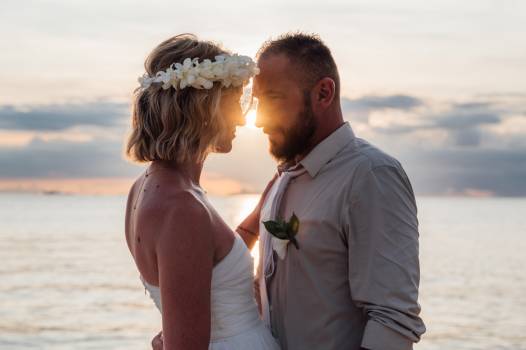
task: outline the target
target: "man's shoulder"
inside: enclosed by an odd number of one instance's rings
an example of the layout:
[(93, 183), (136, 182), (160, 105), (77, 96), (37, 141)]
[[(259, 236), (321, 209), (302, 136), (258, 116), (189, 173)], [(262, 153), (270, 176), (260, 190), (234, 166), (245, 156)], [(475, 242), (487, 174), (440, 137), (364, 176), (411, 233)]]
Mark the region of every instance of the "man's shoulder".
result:
[(360, 138), (354, 138), (344, 147), (325, 165), (320, 173), (319, 183), (328, 188), (329, 184), (334, 184), (329, 187), (335, 191), (345, 197), (349, 193), (359, 190), (366, 181), (372, 177), (381, 178), (385, 181), (390, 181), (398, 179), (402, 179), (409, 184), (407, 176), (400, 162), (385, 151), (365, 140)]
[(348, 145), (341, 153), (339, 157), (344, 165), (355, 171), (366, 172), (373, 170), (376, 168), (387, 166), (388, 167), (401, 168), (400, 162), (392, 156), (378, 147), (361, 138), (356, 138), (353, 142)]

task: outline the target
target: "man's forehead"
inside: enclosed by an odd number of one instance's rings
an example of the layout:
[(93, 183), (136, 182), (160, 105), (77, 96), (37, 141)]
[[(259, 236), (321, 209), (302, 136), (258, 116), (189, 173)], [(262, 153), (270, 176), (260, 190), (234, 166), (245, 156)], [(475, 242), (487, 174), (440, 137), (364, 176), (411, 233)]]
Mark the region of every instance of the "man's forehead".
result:
[(279, 54), (272, 54), (264, 55), (257, 61), (258, 67), (262, 70), (272, 72), (288, 69), (291, 63), (290, 58), (286, 55), (281, 53)]
[(291, 77), (293, 73), (290, 60), (285, 54), (273, 54), (271, 55), (262, 57), (258, 61), (258, 66), (260, 69), (260, 73), (254, 78), (254, 89), (259, 92), (262, 92), (261, 89), (266, 89), (272, 87), (277, 87), (290, 81)]

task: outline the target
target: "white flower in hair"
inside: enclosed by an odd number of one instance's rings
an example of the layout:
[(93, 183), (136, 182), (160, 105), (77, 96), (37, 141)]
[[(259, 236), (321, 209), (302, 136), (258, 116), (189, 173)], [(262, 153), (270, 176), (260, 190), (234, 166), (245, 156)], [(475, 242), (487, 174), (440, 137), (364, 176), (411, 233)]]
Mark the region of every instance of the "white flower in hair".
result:
[(172, 87), (177, 90), (192, 87), (198, 89), (208, 89), (212, 88), (214, 82), (221, 82), (223, 87), (240, 86), (248, 82), (248, 80), (259, 73), (259, 69), (251, 58), (247, 56), (240, 56), (236, 54), (231, 56), (223, 55), (216, 56), (214, 61), (206, 59), (199, 63), (199, 58), (186, 58), (182, 63), (173, 63), (167, 70), (157, 72), (153, 78), (146, 74), (138, 78), (141, 88), (146, 89), (150, 87), (153, 83), (162, 83), (162, 88), (165, 89)]

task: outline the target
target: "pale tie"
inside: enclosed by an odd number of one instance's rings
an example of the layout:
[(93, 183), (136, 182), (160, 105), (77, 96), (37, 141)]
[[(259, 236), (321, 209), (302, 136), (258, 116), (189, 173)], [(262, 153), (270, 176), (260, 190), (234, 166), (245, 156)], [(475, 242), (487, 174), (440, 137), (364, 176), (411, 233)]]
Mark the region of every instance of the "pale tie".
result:
[[(273, 251), (272, 242), (273, 236), (269, 234), (265, 229), (260, 234), (263, 256), (263, 267), (262, 272), (259, 277), (260, 281), (259, 286), (262, 305), (262, 313), (263, 319), (267, 326), (270, 327), (270, 311), (267, 288), (265, 280), (272, 276), (275, 270), (275, 263), (273, 255)], [(282, 200), (288, 185), (292, 179), (300, 176), (306, 172), (306, 169), (300, 165), (293, 168), (289, 171), (283, 171), (278, 178), (274, 185), (277, 189), (272, 199), (272, 201), (269, 218), (267, 219), (261, 218), (264, 220), (276, 220), (278, 217)]]

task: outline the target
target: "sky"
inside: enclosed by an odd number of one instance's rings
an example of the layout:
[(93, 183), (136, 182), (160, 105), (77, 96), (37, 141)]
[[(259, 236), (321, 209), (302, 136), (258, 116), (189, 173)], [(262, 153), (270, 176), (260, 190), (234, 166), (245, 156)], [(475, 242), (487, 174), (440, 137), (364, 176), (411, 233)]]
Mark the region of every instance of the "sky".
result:
[[(364, 138), (400, 160), (418, 195), (526, 196), (526, 2), (518, 0), (418, 1), (414, 0), (318, 1), (232, 1), (212, 2), (64, 0), (47, 1), (1, 0), (0, 12), (0, 190), (45, 188), (81, 192), (125, 192), (130, 181), (144, 170), (144, 165), (131, 164), (123, 155), (123, 144), (128, 132), (131, 94), (143, 72), (144, 59), (153, 47), (168, 37), (187, 32), (218, 42), (234, 52), (253, 56), (263, 41), (289, 31), (302, 31), (319, 34), (331, 50), (338, 65), (342, 84), (342, 110), (358, 137)], [(239, 129), (231, 154), (211, 155), (205, 164), (203, 183), (212, 193), (260, 192), (274, 172), (276, 164), (269, 154), (267, 138), (259, 129), (249, 125)]]

